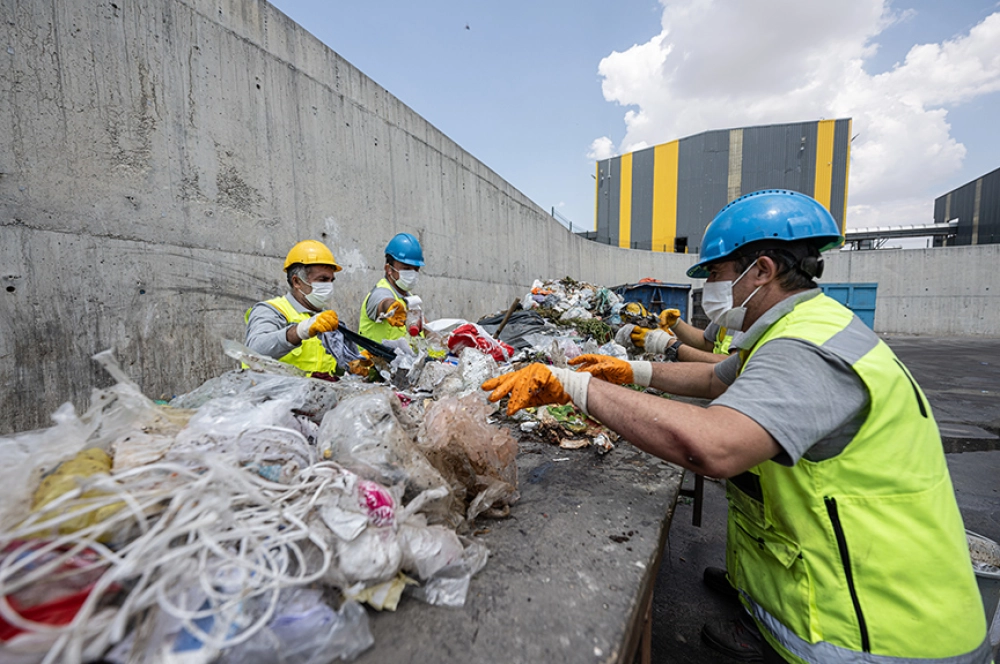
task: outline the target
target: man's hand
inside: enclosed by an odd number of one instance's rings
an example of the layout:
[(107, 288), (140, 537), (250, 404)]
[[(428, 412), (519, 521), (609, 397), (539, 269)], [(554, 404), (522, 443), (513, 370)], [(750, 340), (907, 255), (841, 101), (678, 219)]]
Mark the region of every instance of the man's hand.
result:
[(327, 310), (313, 316), (306, 320), (299, 323), (296, 327), (296, 332), (300, 340), (306, 340), (324, 332), (328, 332), (336, 330), (339, 325), (339, 320), (335, 311), (331, 310)]
[(673, 328), (680, 319), (681, 315), (679, 309), (667, 309), (662, 311), (659, 317), (659, 327), (668, 330)]
[(488, 391), (492, 390), (489, 400), (494, 403), (509, 395), (507, 414), (512, 415), (523, 408), (554, 404), (565, 404), (572, 400), (576, 406), (586, 413), (587, 389), (589, 384), (590, 374), (533, 363), (519, 370), (487, 380), (482, 384), (481, 389)]
[(610, 356), (594, 354), (585, 354), (569, 360), (570, 365), (579, 366), (578, 372), (586, 372), (599, 379), (619, 385), (634, 384), (649, 386), (652, 373), (652, 366), (650, 362), (621, 360)]
[(389, 307), (383, 315), (384, 319), (391, 325), (395, 327), (404, 327), (406, 323), (407, 312), (407, 308), (404, 302), (396, 300)]
[(644, 348), (647, 353), (656, 354), (663, 354), (676, 339), (669, 333), (661, 329), (656, 329), (652, 330), (648, 330), (643, 334), (642, 344), (637, 344)]

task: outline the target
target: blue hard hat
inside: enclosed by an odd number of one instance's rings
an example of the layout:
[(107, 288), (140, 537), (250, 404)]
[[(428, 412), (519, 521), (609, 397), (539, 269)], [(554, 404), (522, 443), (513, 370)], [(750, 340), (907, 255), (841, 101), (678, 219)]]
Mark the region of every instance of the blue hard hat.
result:
[(408, 233), (399, 233), (392, 238), (386, 246), (385, 253), (400, 262), (408, 265), (420, 267), (424, 265), (423, 255), (421, 246), (416, 237)]
[(709, 277), (708, 265), (732, 256), (738, 249), (749, 243), (764, 240), (793, 241), (811, 240), (820, 252), (839, 246), (845, 241), (839, 227), (828, 210), (812, 197), (791, 190), (769, 189), (746, 194), (732, 201), (719, 212), (705, 230), (700, 250), (700, 261), (687, 271), (687, 276), (701, 279)]

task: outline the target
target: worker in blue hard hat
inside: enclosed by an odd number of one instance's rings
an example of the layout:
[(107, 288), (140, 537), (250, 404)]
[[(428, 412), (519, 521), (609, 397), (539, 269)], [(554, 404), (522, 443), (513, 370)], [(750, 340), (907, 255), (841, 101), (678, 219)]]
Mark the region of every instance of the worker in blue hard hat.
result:
[[(821, 292), (814, 281), (824, 273), (821, 253), (844, 242), (840, 229), (824, 206), (802, 193), (767, 189), (742, 196), (723, 208), (705, 230), (699, 262), (688, 271), (726, 304), (715, 311), (714, 321), (732, 331), (734, 353), (720, 364), (631, 362), (595, 354), (572, 359), (580, 371), (534, 364), (483, 383), (493, 402), (508, 396), (508, 414), (525, 407), (571, 402), (641, 449), (701, 474), (730, 478), (727, 568), (743, 608), (740, 618), (704, 626), (701, 637), (708, 646), (744, 661), (835, 662), (935, 662), (987, 664), (991, 659), (985, 616), (938, 430), (925, 394), (888, 346), (852, 312)], [(625, 383), (652, 387), (663, 392), (712, 399), (706, 408), (624, 388)]]
[(399, 233), (390, 240), (385, 249), (384, 275), (364, 299), (360, 313), (359, 332), (364, 336), (379, 342), (403, 337), (408, 334), (406, 323), (408, 309), (406, 298), (413, 297), (420, 270), (424, 265), (424, 258), (422, 248), (417, 238), (409, 233)]

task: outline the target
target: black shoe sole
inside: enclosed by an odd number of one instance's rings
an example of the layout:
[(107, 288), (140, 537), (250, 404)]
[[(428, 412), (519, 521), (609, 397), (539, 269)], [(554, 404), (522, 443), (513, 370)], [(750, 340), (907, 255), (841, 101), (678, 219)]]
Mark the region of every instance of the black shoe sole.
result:
[(735, 660), (746, 662), (763, 662), (763, 652), (748, 652), (744, 650), (736, 650), (717, 640), (703, 627), (701, 631), (701, 638), (704, 644), (716, 651), (722, 653)]

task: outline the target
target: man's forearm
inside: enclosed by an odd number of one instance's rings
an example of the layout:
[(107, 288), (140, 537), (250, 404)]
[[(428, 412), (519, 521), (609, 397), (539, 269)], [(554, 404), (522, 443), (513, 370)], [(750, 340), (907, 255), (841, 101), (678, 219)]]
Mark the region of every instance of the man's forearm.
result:
[[(650, 386), (667, 393), (676, 395), (710, 399), (721, 395), (725, 390), (727, 386), (717, 378), (714, 369), (715, 364), (704, 362), (679, 362), (677, 363), (653, 363)], [(682, 345), (680, 350), (685, 349)]]
[(704, 331), (689, 324), (682, 320), (678, 320), (676, 324), (669, 330), (687, 346), (703, 351), (711, 352), (714, 346), (713, 343), (704, 338)]

